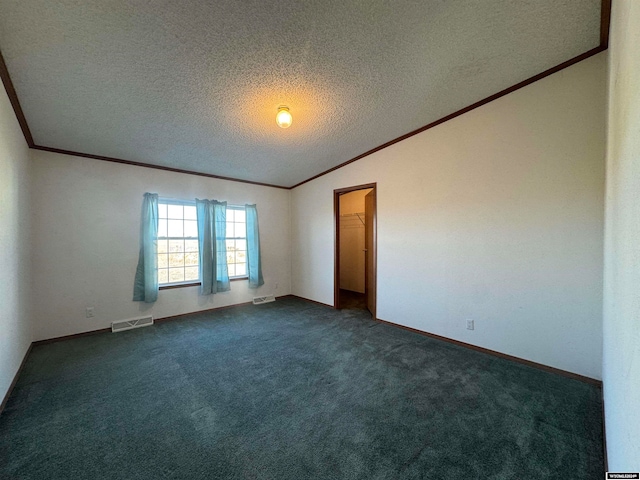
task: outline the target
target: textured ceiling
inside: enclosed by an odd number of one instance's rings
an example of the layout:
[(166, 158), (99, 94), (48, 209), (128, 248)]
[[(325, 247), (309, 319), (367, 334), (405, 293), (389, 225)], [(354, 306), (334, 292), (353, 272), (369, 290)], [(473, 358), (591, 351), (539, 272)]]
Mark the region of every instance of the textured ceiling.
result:
[[(0, 0), (0, 47), (36, 145), (285, 186), (291, 186), (598, 46), (600, 42), (600, 0), (479, 0), (307, 1), (291, 0), (221, 1), (185, 0)], [(274, 122), (279, 104), (288, 105), (293, 116), (293, 126), (283, 131)]]

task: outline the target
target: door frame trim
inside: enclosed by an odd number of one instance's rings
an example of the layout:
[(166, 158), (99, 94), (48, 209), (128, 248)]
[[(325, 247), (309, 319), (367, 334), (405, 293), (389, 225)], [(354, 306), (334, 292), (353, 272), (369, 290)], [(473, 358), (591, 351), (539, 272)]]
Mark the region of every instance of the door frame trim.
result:
[[(373, 275), (377, 279), (377, 183), (373, 183), (363, 184), (339, 189), (335, 189), (333, 194), (334, 202), (334, 309), (340, 309), (340, 253), (340, 196), (346, 193), (360, 190), (373, 189), (376, 193), (376, 200), (374, 206), (373, 244)], [(377, 303), (377, 292), (374, 290), (374, 297)], [(375, 290), (377, 290), (377, 281), (376, 282)]]

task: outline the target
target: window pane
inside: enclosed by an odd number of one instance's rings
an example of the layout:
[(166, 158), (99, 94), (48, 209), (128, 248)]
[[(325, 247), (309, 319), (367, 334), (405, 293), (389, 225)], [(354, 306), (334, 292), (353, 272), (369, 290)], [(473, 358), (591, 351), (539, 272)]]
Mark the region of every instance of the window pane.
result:
[(168, 241), (166, 240), (158, 240), (157, 244), (158, 246), (158, 254), (165, 253), (167, 253), (168, 249)]
[(184, 259), (185, 265), (190, 266), (197, 266), (198, 264), (198, 253), (196, 252), (190, 252), (185, 254)]
[(158, 206), (159, 218), (166, 218), (167, 216), (167, 204), (161, 203), (159, 203)]
[(192, 205), (185, 205), (184, 208), (184, 216), (185, 220), (197, 220), (197, 218), (196, 207)]
[(235, 266), (236, 277), (237, 276), (242, 276), (246, 275), (246, 263), (237, 263)]
[(236, 276), (235, 271), (235, 265), (233, 264), (229, 264), (228, 267), (228, 273), (230, 277), (232, 277)]
[(164, 285), (176, 283), (199, 281), (199, 267), (197, 219), (196, 205), (184, 205), (177, 202), (159, 203), (158, 267), (159, 283)]
[(191, 237), (196, 238), (198, 237), (197, 222), (192, 220), (185, 220), (184, 223), (184, 236), (187, 237)]
[(246, 240), (236, 240), (235, 243), (235, 245), (238, 251), (239, 250), (246, 251)]
[(236, 210), (235, 217), (235, 221), (245, 223), (246, 221), (246, 212), (244, 208), (240, 210)]
[(235, 229), (236, 237), (246, 238), (246, 223), (236, 223)]
[(163, 219), (159, 219), (158, 230), (158, 237), (167, 237), (167, 220)]
[(185, 252), (198, 252), (198, 241), (196, 240), (185, 240), (184, 245), (185, 243)]
[(246, 252), (244, 251), (237, 251), (236, 254), (236, 263), (245, 263), (246, 261)]
[(227, 251), (232, 251), (235, 249), (235, 245), (234, 240), (226, 240), (226, 245)]
[(169, 252), (183, 252), (184, 250), (184, 240), (169, 240)]
[(230, 265), (234, 263), (235, 263), (235, 256), (233, 252), (227, 252), (227, 263)]
[(184, 257), (185, 259), (184, 253), (170, 253), (169, 256), (169, 267), (174, 267), (183, 266), (184, 264)]
[(181, 205), (175, 205), (169, 204), (168, 207), (168, 218), (171, 219), (182, 219), (183, 217), (183, 206)]
[(158, 272), (158, 278), (159, 284), (169, 283), (168, 282), (168, 270), (166, 269), (159, 269)]
[(181, 220), (168, 220), (168, 236), (171, 237), (183, 237), (183, 221)]
[(234, 223), (227, 221), (226, 228), (226, 237), (229, 238), (233, 238), (234, 236)]
[(230, 208), (227, 208), (226, 211), (226, 219), (228, 223), (234, 221), (235, 210)]
[(199, 280), (199, 275), (198, 268), (197, 266), (195, 267), (186, 267), (185, 270), (185, 281), (195, 281)]
[(176, 268), (174, 269), (169, 269), (169, 280), (171, 283), (184, 281), (184, 269), (182, 268)]

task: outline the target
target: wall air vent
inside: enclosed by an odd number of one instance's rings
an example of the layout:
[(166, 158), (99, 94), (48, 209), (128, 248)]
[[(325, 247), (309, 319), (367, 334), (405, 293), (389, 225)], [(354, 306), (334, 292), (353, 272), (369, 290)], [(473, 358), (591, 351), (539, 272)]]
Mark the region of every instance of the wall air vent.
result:
[(113, 333), (125, 330), (128, 330), (142, 327), (149, 326), (154, 324), (153, 317), (148, 315), (147, 317), (143, 317), (132, 319), (116, 321), (111, 323), (111, 328)]
[(265, 303), (274, 302), (275, 300), (275, 296), (273, 295), (266, 295), (268, 296), (254, 297), (253, 300), (253, 304), (261, 304)]

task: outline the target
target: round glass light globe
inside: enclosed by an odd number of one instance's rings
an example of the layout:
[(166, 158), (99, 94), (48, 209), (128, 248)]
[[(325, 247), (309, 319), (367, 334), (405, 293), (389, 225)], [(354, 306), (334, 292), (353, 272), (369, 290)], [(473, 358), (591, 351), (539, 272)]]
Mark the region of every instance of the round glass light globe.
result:
[(288, 128), (292, 123), (292, 116), (286, 107), (280, 107), (276, 116), (276, 121), (277, 125), (281, 128)]

